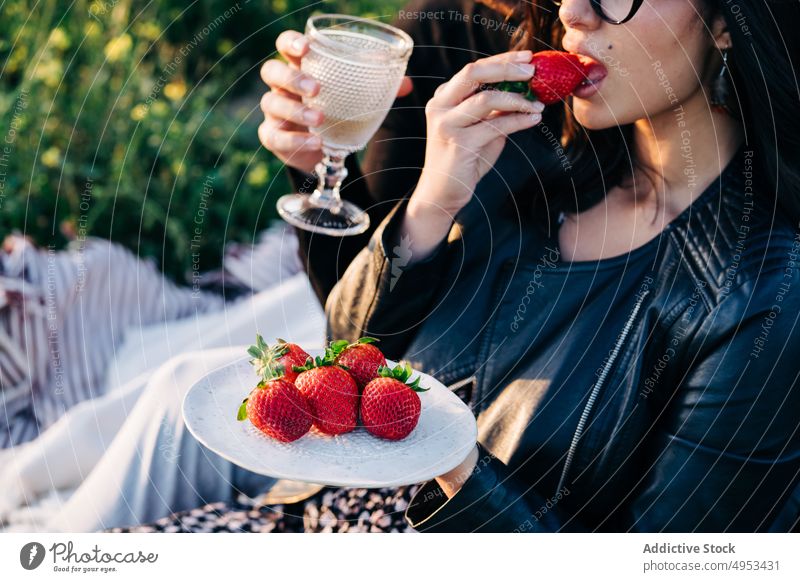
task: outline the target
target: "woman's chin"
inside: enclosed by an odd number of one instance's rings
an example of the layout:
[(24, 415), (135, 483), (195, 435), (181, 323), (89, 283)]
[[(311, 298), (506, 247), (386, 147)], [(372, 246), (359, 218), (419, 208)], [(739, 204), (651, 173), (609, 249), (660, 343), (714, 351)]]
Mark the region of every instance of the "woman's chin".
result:
[(609, 128), (617, 125), (613, 115), (603, 103), (597, 104), (581, 98), (573, 97), (572, 108), (575, 119), (582, 127), (591, 130), (600, 130)]

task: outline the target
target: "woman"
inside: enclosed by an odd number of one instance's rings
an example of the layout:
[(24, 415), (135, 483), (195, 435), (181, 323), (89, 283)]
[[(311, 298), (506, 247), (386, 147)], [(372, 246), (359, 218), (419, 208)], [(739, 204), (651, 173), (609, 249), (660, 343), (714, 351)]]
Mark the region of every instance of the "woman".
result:
[[(301, 505), (272, 508), (247, 528), (268, 530), (393, 530), (411, 526), (420, 531), (786, 531), (798, 517), (791, 497), (800, 468), (796, 410), (800, 400), (791, 355), (798, 350), (798, 274), (795, 264), (798, 218), (796, 97), (790, 58), (797, 54), (797, 41), (774, 27), (799, 17), (797, 3), (751, 3), (730, 13), (725, 2), (670, 0), (658, 3), (568, 0), (560, 5), (513, 3), (513, 22), (521, 24), (518, 48), (559, 47), (591, 56), (605, 65), (604, 79), (571, 100), (572, 111), (550, 107), (544, 114), (563, 119), (567, 164), (554, 144), (530, 150), (524, 140), (540, 127), (536, 106), (513, 97), (470, 92), (479, 83), (530, 77), (533, 71), (519, 69), (531, 53), (500, 53), (461, 70), (426, 103), (428, 147), (412, 196), (394, 206), (326, 301), (331, 337), (379, 336), (387, 356), (404, 358), (455, 388), (469, 389), (480, 428), (478, 445), (459, 468), (419, 487), (376, 491), (328, 490)], [(318, 154), (303, 127), (297, 93), (290, 88), (303, 77), (271, 64), (284, 78), (282, 99), (266, 98), (262, 142), (298, 166)], [(391, 252), (407, 236), (411, 241), (412, 259), (396, 273)], [(313, 251), (307, 266), (334, 281), (339, 273), (315, 262)], [(287, 42), (285, 51), (296, 67), (306, 48), (301, 42), (295, 53)], [(213, 529), (238, 529), (225, 518), (202, 526)], [(400, 187), (394, 196), (386, 189), (372, 199), (402, 198)], [(191, 529), (187, 516), (171, 525)], [(240, 525), (244, 512), (231, 513)]]
[[(419, 487), (405, 514), (412, 527), (424, 531), (758, 531), (790, 529), (798, 514), (790, 499), (800, 471), (800, 439), (797, 414), (800, 398), (794, 354), (800, 350), (800, 272), (797, 265), (800, 182), (793, 64), (799, 41), (777, 27), (800, 17), (798, 3), (749, 3), (732, 13), (726, 3), (707, 0), (667, 0), (658, 3), (564, 0), (555, 14), (551, 5), (520, 4), (530, 29), (521, 46), (536, 48), (549, 42), (604, 63), (562, 112), (570, 169), (539, 175), (494, 214), (486, 215), (474, 195), (482, 177), (497, 163), (508, 134), (531, 127), (541, 119), (534, 105), (500, 93), (474, 91), (480, 84), (531, 77), (526, 50), (480, 59), (443, 85), (427, 105), (428, 148), (420, 180), (410, 198), (397, 204), (336, 286), (326, 305), (331, 337), (377, 336), (390, 357), (402, 356), (447, 384), (463, 379), (473, 386), (473, 406), (478, 415), (479, 443), (459, 467)], [(397, 276), (388, 250), (410, 238), (412, 258)]]

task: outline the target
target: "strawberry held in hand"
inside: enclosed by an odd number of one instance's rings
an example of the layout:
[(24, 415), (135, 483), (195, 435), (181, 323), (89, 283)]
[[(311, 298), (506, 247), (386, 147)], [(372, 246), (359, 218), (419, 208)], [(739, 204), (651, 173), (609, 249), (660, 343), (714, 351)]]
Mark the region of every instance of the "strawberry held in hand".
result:
[(303, 366), (310, 357), (300, 346), (278, 338), (277, 343), (271, 347), (266, 343), (261, 335), (256, 335), (256, 344), (248, 348), (248, 354), (253, 358), (251, 362), (254, 366), (258, 375), (262, 377), (264, 382), (282, 376), (290, 382), (294, 382), (298, 374), (293, 370), (293, 366)]
[(331, 347), (336, 354), (335, 363), (345, 368), (356, 381), (362, 390), (370, 380), (379, 377), (378, 370), (381, 366), (386, 366), (387, 362), (383, 354), (376, 346), (372, 345), (378, 339), (367, 337), (363, 337), (351, 344), (346, 340), (339, 340), (331, 343)]
[(320, 431), (329, 435), (337, 435), (352, 431), (357, 424), (359, 390), (356, 382), (348, 372), (334, 363), (335, 353), (329, 346), (325, 352), (325, 356), (311, 360), (303, 367), (295, 367), (294, 371), (299, 373), (295, 381), (297, 387), (308, 402), (314, 426)]
[(537, 99), (547, 106), (564, 100), (582, 84), (591, 81), (599, 64), (589, 57), (558, 51), (549, 50), (535, 53), (530, 61), (535, 67), (534, 75), (529, 82), (502, 82), (495, 85), (496, 89), (507, 91), (524, 93), (529, 99)]
[(307, 403), (294, 384), (283, 378), (277, 378), (259, 384), (243, 402), (239, 409), (237, 419), (242, 421), (248, 418), (257, 429), (271, 437), (283, 442), (291, 442), (300, 438), (310, 430), (312, 423), (312, 417)]
[(380, 377), (369, 382), (364, 389), (361, 400), (361, 419), (367, 431), (380, 438), (391, 440), (399, 440), (408, 436), (417, 425), (421, 410), (421, 402), (417, 393), (428, 390), (419, 386), (419, 377), (413, 382), (409, 382), (412, 372), (410, 364), (398, 365), (393, 368), (383, 367), (379, 369)]

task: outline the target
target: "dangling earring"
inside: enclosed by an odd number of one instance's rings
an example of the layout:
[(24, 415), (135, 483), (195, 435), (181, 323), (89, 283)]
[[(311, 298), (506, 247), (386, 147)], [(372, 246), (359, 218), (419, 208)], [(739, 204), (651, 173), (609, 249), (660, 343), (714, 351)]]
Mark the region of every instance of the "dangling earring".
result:
[(724, 49), (722, 57), (723, 59), (723, 64), (719, 74), (712, 83), (711, 90), (710, 101), (712, 108), (718, 111), (733, 114), (729, 107), (730, 87), (730, 82), (728, 64), (728, 49)]

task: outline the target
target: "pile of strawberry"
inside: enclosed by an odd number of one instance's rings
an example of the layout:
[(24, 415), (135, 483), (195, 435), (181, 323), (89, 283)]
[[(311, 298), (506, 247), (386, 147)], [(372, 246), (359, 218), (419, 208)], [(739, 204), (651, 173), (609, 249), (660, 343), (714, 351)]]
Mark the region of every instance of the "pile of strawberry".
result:
[(240, 406), (237, 418), (241, 421), (249, 419), (256, 428), (271, 437), (283, 442), (291, 442), (305, 435), (313, 427), (326, 435), (340, 435), (351, 431), (357, 426), (359, 417), (366, 430), (377, 437), (390, 440), (401, 440), (413, 431), (419, 421), (421, 402), (417, 393), (428, 389), (419, 386), (419, 378), (411, 382), (412, 369), (408, 364), (388, 368), (385, 357), (375, 345), (376, 339), (365, 337), (353, 343), (343, 340), (332, 341), (326, 348), (324, 355), (313, 358), (298, 345), (279, 339), (271, 346), (258, 334), (255, 344), (247, 350), (261, 380)]

